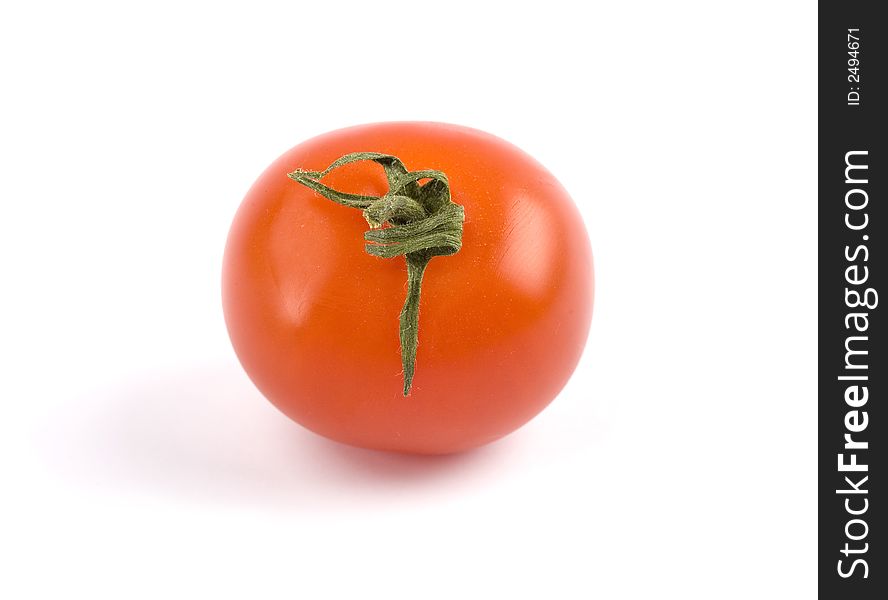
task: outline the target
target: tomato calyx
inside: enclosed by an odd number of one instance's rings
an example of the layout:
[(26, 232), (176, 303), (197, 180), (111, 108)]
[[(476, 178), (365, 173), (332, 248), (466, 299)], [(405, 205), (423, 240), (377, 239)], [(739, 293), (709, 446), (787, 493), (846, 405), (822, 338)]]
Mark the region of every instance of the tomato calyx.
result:
[[(407, 266), (408, 292), (399, 318), (399, 331), (403, 373), (403, 396), (408, 396), (412, 385), (418, 344), (418, 319), (422, 277), (431, 258), (455, 254), (461, 248), (464, 217), (464, 208), (452, 201), (448, 179), (443, 172), (435, 170), (408, 171), (400, 159), (394, 156), (375, 152), (357, 152), (344, 155), (322, 171), (310, 171), (299, 169), (287, 174), (290, 178), (328, 199), (348, 207), (362, 209), (364, 217), (371, 229), (364, 234), (366, 253), (383, 258), (393, 258), (404, 254)], [(383, 166), (389, 187), (388, 191), (381, 197), (346, 193), (330, 188), (319, 181), (326, 175), (343, 165), (368, 160)]]

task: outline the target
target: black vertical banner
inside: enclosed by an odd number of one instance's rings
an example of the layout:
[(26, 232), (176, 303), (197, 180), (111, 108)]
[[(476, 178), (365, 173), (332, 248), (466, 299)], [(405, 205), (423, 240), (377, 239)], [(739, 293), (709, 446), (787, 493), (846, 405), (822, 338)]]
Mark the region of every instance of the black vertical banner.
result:
[(818, 62), (819, 276), (818, 284), (819, 450), (819, 589), (823, 598), (860, 599), (888, 599), (888, 534), (885, 530), (888, 510), (888, 463), (884, 446), (888, 445), (888, 363), (884, 351), (888, 338), (888, 306), (886, 244), (888, 211), (888, 154), (886, 148), (888, 113), (886, 40), (888, 36), (888, 22), (875, 16), (882, 3), (834, 1), (819, 2)]

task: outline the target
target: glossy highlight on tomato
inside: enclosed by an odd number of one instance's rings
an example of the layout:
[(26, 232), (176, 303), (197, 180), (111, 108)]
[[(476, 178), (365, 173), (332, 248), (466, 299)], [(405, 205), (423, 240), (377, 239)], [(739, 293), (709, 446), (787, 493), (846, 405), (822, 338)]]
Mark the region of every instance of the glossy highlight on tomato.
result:
[[(524, 152), (498, 137), (467, 127), (427, 122), (391, 122), (351, 127), (321, 135), (292, 148), (266, 169), (247, 194), (234, 219), (226, 245), (223, 268), (223, 308), (230, 337), (239, 360), (258, 389), (287, 416), (319, 434), (347, 444), (382, 450), (435, 454), (455, 452), (486, 444), (515, 430), (545, 408), (565, 385), (580, 357), (589, 331), (593, 297), (592, 255), (588, 238), (576, 205), (551, 173)], [(363, 234), (369, 227), (359, 211), (337, 204), (286, 177), (294, 169), (322, 170), (343, 155), (355, 152), (378, 152), (397, 156), (409, 170), (434, 169), (446, 173), (454, 202), (466, 209), (462, 245), (457, 254), (432, 258), (422, 281), (415, 377), (409, 396), (403, 396), (398, 317), (405, 298), (406, 266), (403, 257), (384, 259), (365, 253)], [(349, 164), (325, 176), (324, 184), (349, 193), (382, 196), (389, 188), (382, 168), (370, 162)]]

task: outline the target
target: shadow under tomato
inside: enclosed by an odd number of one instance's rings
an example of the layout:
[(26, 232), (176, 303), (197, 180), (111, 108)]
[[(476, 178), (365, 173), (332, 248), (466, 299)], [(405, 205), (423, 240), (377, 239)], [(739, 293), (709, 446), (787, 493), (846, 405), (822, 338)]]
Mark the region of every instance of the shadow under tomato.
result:
[(418, 496), (441, 497), (487, 485), (508, 461), (516, 436), (470, 452), (444, 456), (416, 456), (363, 450), (328, 441), (289, 421), (260, 396), (236, 364), (192, 368), (178, 372), (147, 375), (77, 400), (66, 414), (57, 413), (41, 437), (48, 461), (60, 476), (75, 479), (77, 484), (98, 486), (141, 495), (172, 495), (200, 502), (274, 505), (323, 509), (377, 503), (388, 506), (402, 502), (414, 502)]

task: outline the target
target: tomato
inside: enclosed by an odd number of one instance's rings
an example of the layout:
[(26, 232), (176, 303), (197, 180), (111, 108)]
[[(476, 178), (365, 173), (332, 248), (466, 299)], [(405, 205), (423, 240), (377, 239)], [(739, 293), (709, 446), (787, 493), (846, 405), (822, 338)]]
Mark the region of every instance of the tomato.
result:
[[(248, 191), (230, 230), (223, 263), (223, 306), (227, 327), (238, 358), (257, 388), (286, 415), (313, 431), (340, 442), (373, 449), (434, 454), (460, 451), (488, 443), (515, 430), (540, 412), (558, 394), (574, 370), (587, 338), (592, 313), (593, 281), (591, 248), (580, 214), (566, 191), (543, 166), (514, 146), (488, 133), (455, 125), (421, 122), (367, 124), (327, 133), (292, 148), (272, 164)], [(415, 373), (409, 395), (405, 396), (398, 319), (408, 289), (405, 257), (385, 258), (368, 255), (363, 246), (368, 223), (358, 210), (337, 204), (286, 176), (299, 169), (320, 171), (342, 156), (355, 152), (380, 152), (398, 157), (409, 170), (434, 169), (446, 174), (453, 202), (465, 208), (461, 246), (455, 254), (431, 258), (421, 283)], [(352, 194), (383, 197), (390, 187), (383, 169), (372, 161), (344, 164), (323, 177), (324, 185)]]

